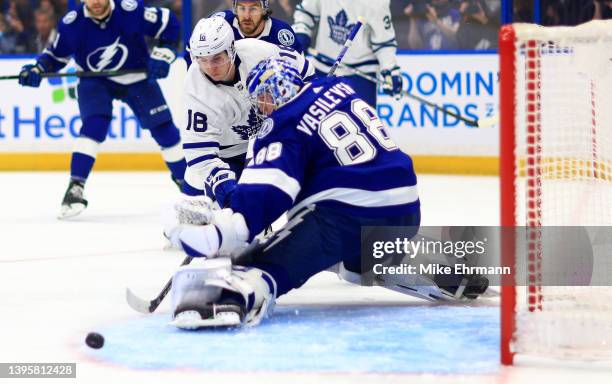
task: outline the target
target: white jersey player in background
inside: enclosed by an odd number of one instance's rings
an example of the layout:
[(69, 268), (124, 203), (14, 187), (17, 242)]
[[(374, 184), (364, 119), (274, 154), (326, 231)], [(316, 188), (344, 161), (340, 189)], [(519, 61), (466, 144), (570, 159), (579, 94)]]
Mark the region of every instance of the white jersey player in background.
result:
[[(327, 73), (334, 59), (338, 54), (350, 31), (361, 15), (368, 21), (357, 35), (350, 49), (343, 60), (344, 64), (375, 77), (379, 72), (382, 79), (382, 89), (384, 93), (394, 96), (401, 94), (403, 83), (401, 73), (396, 58), (397, 44), (390, 9), (390, 0), (304, 0), (295, 9), (293, 29), (305, 52), (311, 45), (311, 39), (316, 31), (314, 47), (320, 55), (313, 57), (318, 76)], [(340, 67), (336, 72), (337, 76), (344, 77), (370, 105), (376, 106), (376, 84), (361, 77), (353, 75), (350, 70)]]
[(272, 56), (291, 62), (299, 69), (302, 76), (309, 79), (314, 73), (314, 69), (301, 54), (289, 47), (279, 46), (256, 39), (246, 39), (235, 41), (233, 28), (221, 17), (212, 17), (199, 21), (195, 27), (190, 40), (191, 54), (194, 64), (188, 70), (185, 83), (185, 102), (188, 120), (182, 131), (183, 146), (188, 167), (185, 176), (184, 193), (190, 196), (208, 196), (215, 200), (222, 208), (227, 204), (245, 164), (248, 141), (259, 129), (261, 121), (249, 100), (245, 83), (248, 73), (257, 63), (265, 58)]

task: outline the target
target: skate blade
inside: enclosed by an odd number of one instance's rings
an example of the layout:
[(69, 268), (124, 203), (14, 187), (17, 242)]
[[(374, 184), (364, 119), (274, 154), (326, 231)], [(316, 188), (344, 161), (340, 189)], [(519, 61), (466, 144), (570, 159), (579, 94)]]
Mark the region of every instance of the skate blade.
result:
[(237, 313), (231, 312), (225, 312), (217, 313), (213, 319), (202, 319), (200, 315), (197, 311), (185, 311), (176, 315), (176, 316), (169, 324), (185, 330), (194, 330), (208, 328), (233, 327), (241, 325), (240, 317)]
[(62, 206), (60, 213), (57, 218), (61, 220), (64, 219), (70, 218), (78, 215), (83, 211), (84, 211), (86, 207), (84, 204), (80, 203), (74, 203), (74, 204)]

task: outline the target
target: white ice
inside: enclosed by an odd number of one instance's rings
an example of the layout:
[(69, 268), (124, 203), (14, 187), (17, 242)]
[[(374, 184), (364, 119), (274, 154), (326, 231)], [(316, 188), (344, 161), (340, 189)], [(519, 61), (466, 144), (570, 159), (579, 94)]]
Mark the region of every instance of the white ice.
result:
[[(59, 204), (67, 183), (67, 173), (0, 173), (1, 196), (0, 203), (0, 362), (74, 362), (78, 363), (76, 383), (132, 382), (269, 383), (311, 383), (315, 382), (352, 383), (408, 382), (413, 383), (501, 383), (538, 382), (543, 383), (612, 382), (612, 372), (604, 370), (536, 367), (500, 368), (496, 373), (481, 375), (361, 374), (300, 372), (290, 373), (209, 373), (190, 369), (152, 370), (133, 369), (99, 360), (82, 343), (87, 332), (112, 324), (141, 317), (127, 306), (124, 299), (124, 289), (128, 286), (144, 297), (153, 297), (184, 257), (180, 252), (163, 250), (165, 242), (161, 235), (159, 215), (162, 206), (178, 196), (166, 173), (126, 173), (94, 172), (87, 185), (86, 193), (91, 206), (80, 216), (70, 221), (57, 221)], [(423, 225), (497, 225), (499, 216), (498, 179), (494, 177), (424, 176), (419, 178)], [(318, 274), (302, 288), (279, 300), (279, 307), (294, 305), (369, 305), (373, 300), (378, 304), (427, 305), (381, 288), (356, 287), (339, 281), (333, 274)], [(169, 310), (164, 302), (159, 310), (163, 312)], [(462, 355), (471, 351), (453, 351)]]

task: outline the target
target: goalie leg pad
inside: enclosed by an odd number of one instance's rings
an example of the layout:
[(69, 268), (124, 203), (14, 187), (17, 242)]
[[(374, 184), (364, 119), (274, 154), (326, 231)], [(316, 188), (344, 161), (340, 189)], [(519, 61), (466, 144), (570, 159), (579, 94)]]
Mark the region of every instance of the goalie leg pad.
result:
[(232, 267), (229, 257), (207, 260), (199, 266), (186, 266), (179, 269), (173, 278), (173, 319), (171, 324), (182, 329), (195, 329), (215, 327), (227, 327), (243, 325), (250, 326), (256, 325), (271, 312), (275, 304), (276, 292), (276, 284), (273, 278), (266, 272), (256, 268)]

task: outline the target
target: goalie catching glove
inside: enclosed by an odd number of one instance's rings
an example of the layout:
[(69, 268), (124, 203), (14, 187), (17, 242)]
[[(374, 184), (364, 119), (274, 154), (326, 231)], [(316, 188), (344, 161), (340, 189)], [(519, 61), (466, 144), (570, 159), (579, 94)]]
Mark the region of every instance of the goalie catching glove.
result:
[(220, 210), (212, 211), (211, 224), (203, 226), (186, 226), (180, 231), (179, 238), (180, 243), (186, 253), (192, 257), (206, 257), (211, 258), (219, 255), (230, 256), (237, 250), (247, 246), (247, 242), (249, 235), (249, 231), (243, 216), (238, 213), (234, 213), (230, 208)]

